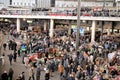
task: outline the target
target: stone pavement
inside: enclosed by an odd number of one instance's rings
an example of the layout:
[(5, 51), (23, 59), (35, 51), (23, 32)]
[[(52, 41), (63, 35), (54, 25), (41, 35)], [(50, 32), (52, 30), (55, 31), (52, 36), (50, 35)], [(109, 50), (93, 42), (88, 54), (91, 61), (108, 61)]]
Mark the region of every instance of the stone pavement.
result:
[[(22, 64), (22, 60), (21, 57), (17, 57), (17, 62), (13, 62), (11, 66), (9, 63), (8, 56), (9, 53), (13, 53), (13, 51), (12, 50), (8, 50), (8, 46), (6, 50), (2, 50), (4, 49), (2, 47), (1, 53), (5, 52), (3, 53), (5, 53), (4, 61), (5, 59), (5, 63), (6, 64), (2, 65), (2, 70), (0, 73), (1, 75), (3, 72), (4, 71), (6, 70), (8, 73), (9, 69), (9, 68), (13, 68), (14, 71), (13, 80), (17, 80), (15, 79), (18, 78), (19, 74), (24, 71), (25, 73), (25, 80), (28, 80), (29, 75), (28, 74), (28, 69), (25, 68), (24, 64)], [(51, 80), (59, 80), (59, 77), (58, 72), (54, 72), (53, 75), (53, 77), (51, 77)], [(44, 78), (44, 74), (45, 74), (44, 70), (42, 70), (41, 75), (41, 80), (46, 80)], [(8, 40), (8, 35), (5, 35), (4, 40), (4, 42), (7, 42)], [(24, 41), (22, 40), (14, 39), (16, 40), (15, 41), (20, 42)], [(11, 36), (9, 36), (9, 39), (13, 39), (13, 37)]]

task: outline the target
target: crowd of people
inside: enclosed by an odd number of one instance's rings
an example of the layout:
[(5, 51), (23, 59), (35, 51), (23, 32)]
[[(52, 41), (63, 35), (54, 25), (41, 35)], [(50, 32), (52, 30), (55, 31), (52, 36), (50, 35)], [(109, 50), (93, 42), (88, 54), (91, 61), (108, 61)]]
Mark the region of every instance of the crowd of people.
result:
[[(100, 16), (104, 17), (102, 16), (107, 17), (120, 17), (120, 10), (116, 8), (112, 7), (114, 8), (111, 8), (107, 7), (109, 8), (105, 7), (107, 8), (101, 7), (81, 7), (81, 16)], [(53, 10), (49, 11), (41, 11), (43, 10), (39, 11), (32, 11), (27, 14), (28, 16), (28, 14), (31, 15), (37, 15), (35, 14), (40, 15), (47, 15), (62, 16), (76, 16), (77, 14), (77, 9), (71, 10), (64, 9), (66, 10), (61, 10), (51, 11)], [(23, 12), (22, 14), (18, 12), (14, 13), (16, 12), (8, 11), (2, 11), (1, 14), (6, 14), (15, 15), (13, 14), (23, 15), (26, 13)]]
[[(120, 52), (118, 49), (120, 45), (120, 42), (116, 42), (113, 40), (109, 40), (104, 39), (101, 41), (97, 43), (93, 43), (91, 44), (85, 39), (80, 39), (79, 42), (79, 48), (76, 52), (76, 44), (75, 39), (76, 41), (76, 35), (74, 32), (70, 35), (69, 36), (67, 32), (61, 32), (63, 33), (58, 32), (54, 33), (54, 37), (50, 38), (47, 34), (46, 32), (41, 33), (37, 34), (32, 34), (28, 32), (27, 35), (27, 42), (25, 43), (27, 48), (26, 49), (25, 51), (22, 51), (20, 46), (19, 48), (18, 46), (14, 39), (12, 40), (9, 40), (8, 45), (9, 50), (13, 50), (15, 52), (8, 55), (9, 62), (10, 60), (10, 65), (12, 65), (13, 58), (15, 63), (17, 60), (17, 55), (21, 57), (22, 61), (21, 63), (25, 64), (25, 68), (29, 69), (28, 73), (29, 75), (29, 80), (33, 79), (34, 80), (40, 80), (41, 76), (41, 70), (43, 69), (45, 72), (45, 80), (51, 80), (49, 79), (53, 76), (54, 77), (52, 74), (57, 71), (58, 71), (59, 76), (59, 80), (114, 80), (114, 79), (118, 80), (120, 79), (119, 75), (120, 77)], [(9, 72), (12, 74), (7, 74), (6, 71), (1, 75), (2, 80), (9, 80), (5, 78), (10, 78), (10, 80), (12, 80), (12, 76), (14, 75), (14, 72), (12, 68), (11, 67)], [(26, 72), (21, 72), (17, 80), (25, 80), (25, 76), (24, 73)], [(114, 51), (116, 51), (115, 55), (110, 61), (108, 55)], [(11, 31), (10, 35), (14, 37), (15, 37), (15, 39), (19, 39), (20, 35), (17, 34), (18, 37), (14, 36), (16, 34)], [(30, 58), (30, 54), (31, 56), (33, 54), (37, 54), (37, 60), (35, 57)], [(7, 43), (5, 43), (3, 44), (4, 50), (6, 50)]]

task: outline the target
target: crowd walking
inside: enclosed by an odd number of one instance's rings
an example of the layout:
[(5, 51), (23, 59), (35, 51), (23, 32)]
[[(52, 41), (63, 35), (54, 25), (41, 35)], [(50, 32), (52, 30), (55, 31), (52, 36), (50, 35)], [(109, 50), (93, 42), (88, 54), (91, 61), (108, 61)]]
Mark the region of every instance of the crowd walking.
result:
[[(113, 40), (107, 40), (104, 38), (103, 37), (103, 41), (99, 42), (100, 43), (89, 44), (89, 42), (85, 40), (87, 39), (81, 40), (81, 38), (79, 44), (79, 48), (76, 52), (75, 39), (76, 37), (74, 33), (73, 32), (70, 36), (66, 33), (55, 33), (53, 38), (51, 38), (44, 33), (40, 33), (42, 34), (37, 34), (33, 35), (29, 34), (28, 37), (29, 37), (27, 43), (25, 43), (24, 48), (22, 44), (22, 50), (20, 44), (19, 46), (15, 40), (15, 39), (19, 39), (19, 37), (15, 37), (14, 39), (8, 41), (8, 43), (5, 43), (3, 44), (4, 52), (6, 52), (6, 50), (12, 51), (7, 56), (11, 67), (8, 72), (6, 71), (3, 72), (1, 76), (1, 79), (4, 80), (13, 80), (14, 74), (16, 74), (12, 66), (16, 63), (20, 60), (21, 60), (21, 64), (25, 64), (24, 65), (24, 66), (27, 71), (22, 71), (21, 69), (21, 73), (17, 76), (19, 77), (15, 79), (14, 80), (26, 80), (25, 72), (26, 73), (28, 74), (28, 80), (41, 80), (42, 70), (44, 70), (44, 80), (51, 80), (52, 77), (54, 77), (53, 73), (57, 72), (58, 76), (59, 76), (58, 80), (119, 80), (120, 72), (120, 63), (119, 65), (120, 59), (120, 52), (118, 49), (120, 45), (120, 43), (116, 42)], [(109, 54), (114, 52), (115, 50), (114, 56), (111, 56), (111, 54)], [(33, 57), (34, 52), (37, 57), (34, 57), (34, 55)], [(111, 57), (113, 58), (109, 60), (109, 57)], [(14, 37), (12, 34), (10, 35)], [(16, 64), (19, 65), (21, 65), (20, 64)]]

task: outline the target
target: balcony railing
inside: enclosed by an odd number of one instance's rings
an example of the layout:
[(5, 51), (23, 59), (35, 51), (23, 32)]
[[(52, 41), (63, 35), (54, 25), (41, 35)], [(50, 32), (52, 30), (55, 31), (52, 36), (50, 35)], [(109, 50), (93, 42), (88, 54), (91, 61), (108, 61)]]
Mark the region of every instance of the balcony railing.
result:
[[(68, 13), (63, 11), (61, 12), (52, 12), (46, 11), (32, 12), (19, 12), (15, 11), (17, 12), (4, 11), (0, 11), (0, 15), (43, 15), (56, 16), (77, 16), (77, 13), (73, 12)], [(120, 11), (81, 11), (81, 14), (79, 15), (84, 16), (93, 16), (98, 17), (96, 16), (101, 17), (120, 17)]]

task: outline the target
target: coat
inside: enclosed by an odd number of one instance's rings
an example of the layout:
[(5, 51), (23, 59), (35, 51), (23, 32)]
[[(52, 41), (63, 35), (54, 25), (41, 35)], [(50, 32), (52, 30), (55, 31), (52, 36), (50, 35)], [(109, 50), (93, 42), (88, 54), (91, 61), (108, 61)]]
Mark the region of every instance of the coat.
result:
[(58, 71), (59, 73), (63, 73), (64, 72), (64, 68), (63, 65), (59, 65), (58, 67)]
[(13, 57), (13, 55), (11, 53), (9, 56), (8, 54), (9, 60), (10, 61), (12, 61)]
[(2, 80), (8, 80), (8, 77), (7, 73), (3, 73), (1, 76)]

